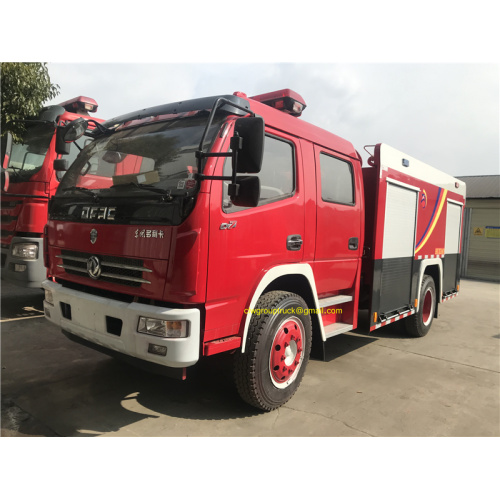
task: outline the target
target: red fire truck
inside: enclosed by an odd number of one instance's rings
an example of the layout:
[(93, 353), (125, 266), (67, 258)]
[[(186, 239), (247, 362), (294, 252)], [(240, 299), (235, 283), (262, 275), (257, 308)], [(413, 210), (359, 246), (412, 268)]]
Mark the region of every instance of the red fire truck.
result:
[(306, 105), (302, 97), (289, 89), (248, 98), (244, 93), (183, 101), (131, 113), (103, 123), (102, 129), (90, 134), (83, 119), (66, 128), (66, 141), (85, 133), (95, 139), (75, 160), (50, 203), (44, 258), (52, 278), (43, 282), (45, 315), (71, 339), (98, 350), (186, 378), (186, 369), (203, 358), (225, 352), (233, 353), (235, 380), (241, 397), (250, 404), (266, 411), (279, 407), (293, 395), (302, 380), (312, 346), (321, 358), (326, 339), (358, 328), (358, 310), (369, 309), (369, 331), (402, 319), (410, 336), (425, 336), (442, 302), (458, 294), (461, 223), (466, 184), (382, 143), (374, 147), (366, 169), (351, 143), (327, 131), (298, 119)]
[[(83, 117), (90, 118), (89, 112), (95, 112), (98, 106), (95, 100), (81, 96), (56, 105), (44, 107), (36, 118), (26, 121), (26, 132), (21, 143), (13, 144), (10, 136), (4, 138), (3, 157), (1, 215), (1, 257), (2, 279), (24, 287), (41, 287), (41, 283), (46, 277), (46, 270), (43, 264), (42, 242), (44, 226), (47, 222), (47, 209), (48, 201), (55, 192), (64, 173), (83, 145), (84, 139), (72, 144), (57, 138), (57, 128), (74, 120)], [(58, 155), (57, 146), (61, 149)], [(96, 126), (91, 122), (90, 127)]]

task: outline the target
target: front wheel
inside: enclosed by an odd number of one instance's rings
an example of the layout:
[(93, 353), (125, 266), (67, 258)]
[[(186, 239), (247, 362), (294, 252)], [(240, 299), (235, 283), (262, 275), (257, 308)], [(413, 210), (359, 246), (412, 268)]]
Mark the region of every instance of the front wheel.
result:
[(303, 377), (310, 354), (312, 338), (312, 328), (311, 319), (307, 311), (308, 306), (301, 297), (290, 292), (280, 291), (273, 291), (263, 295), (256, 304), (250, 323), (244, 352), (235, 354), (235, 380), (240, 396), (249, 404), (265, 411), (270, 411), (279, 407), (290, 399), (296, 391)]
[(424, 275), (421, 287), (419, 302), (419, 311), (413, 315), (406, 318), (405, 323), (406, 330), (409, 335), (413, 337), (422, 337), (427, 334), (431, 327), (435, 312), (436, 300), (436, 290), (434, 281), (432, 277), (428, 275)]

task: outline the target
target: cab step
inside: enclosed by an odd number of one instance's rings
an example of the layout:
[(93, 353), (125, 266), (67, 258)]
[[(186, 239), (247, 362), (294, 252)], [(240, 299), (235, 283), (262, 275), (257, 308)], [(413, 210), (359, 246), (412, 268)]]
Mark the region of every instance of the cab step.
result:
[(326, 339), (327, 339), (340, 334), (345, 333), (353, 329), (353, 325), (345, 323), (337, 322), (324, 327), (325, 333), (325, 335)]
[(326, 308), (335, 305), (350, 302), (353, 300), (353, 297), (348, 295), (334, 295), (336, 296), (327, 297), (323, 299), (319, 300), (319, 308)]

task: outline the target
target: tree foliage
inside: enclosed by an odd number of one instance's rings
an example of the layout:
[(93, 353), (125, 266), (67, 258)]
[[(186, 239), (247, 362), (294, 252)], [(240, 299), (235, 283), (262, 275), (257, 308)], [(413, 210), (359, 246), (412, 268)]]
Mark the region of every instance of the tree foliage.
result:
[(25, 129), (23, 123), (16, 120), (21, 120), (36, 116), (42, 107), (44, 102), (53, 98), (59, 94), (59, 86), (51, 82), (46, 63), (28, 63), (2, 62), (0, 75), (1, 81), (1, 135), (11, 132), (14, 140), (19, 142)]

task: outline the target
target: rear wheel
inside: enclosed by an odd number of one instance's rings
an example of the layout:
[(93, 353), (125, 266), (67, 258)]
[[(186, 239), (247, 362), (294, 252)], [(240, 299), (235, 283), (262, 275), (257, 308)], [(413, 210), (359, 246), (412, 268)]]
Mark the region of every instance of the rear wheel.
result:
[(241, 397), (249, 404), (265, 411), (270, 411), (282, 405), (291, 398), (296, 391), (303, 377), (310, 354), (312, 334), (311, 318), (307, 313), (307, 305), (301, 297), (290, 292), (274, 291), (261, 296), (254, 309), (260, 310), (261, 314), (253, 314), (250, 323), (244, 353), (237, 353), (235, 357), (235, 382)]
[(436, 290), (433, 278), (425, 274), (421, 286), (419, 301), (419, 311), (413, 315), (406, 318), (405, 322), (405, 326), (408, 334), (413, 337), (422, 337), (427, 334), (431, 327), (435, 312), (436, 300)]

